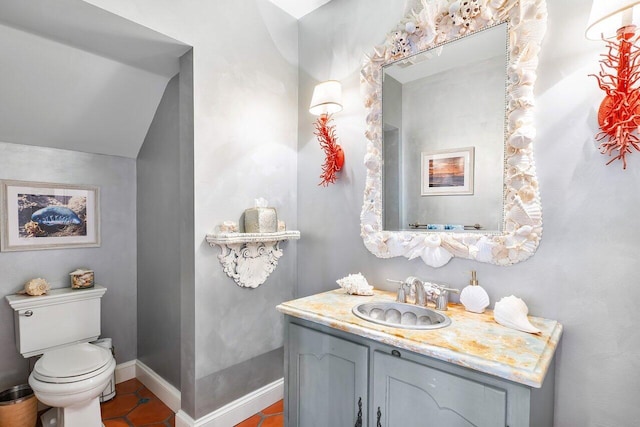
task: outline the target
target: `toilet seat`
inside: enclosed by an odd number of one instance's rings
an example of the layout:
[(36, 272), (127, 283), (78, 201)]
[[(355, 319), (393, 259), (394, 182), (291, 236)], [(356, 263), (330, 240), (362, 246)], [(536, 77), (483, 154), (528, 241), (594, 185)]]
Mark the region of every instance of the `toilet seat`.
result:
[(104, 348), (88, 343), (81, 343), (45, 352), (41, 358), (36, 362), (32, 374), (34, 378), (41, 382), (57, 384), (79, 382), (96, 376), (110, 368), (110, 362), (113, 358), (111, 352)]

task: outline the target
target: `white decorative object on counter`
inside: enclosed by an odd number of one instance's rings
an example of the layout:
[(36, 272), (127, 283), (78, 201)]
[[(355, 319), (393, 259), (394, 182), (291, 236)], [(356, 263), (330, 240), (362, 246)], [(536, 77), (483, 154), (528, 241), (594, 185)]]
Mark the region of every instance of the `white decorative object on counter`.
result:
[(342, 289), (343, 288), (348, 294), (357, 295), (363, 295), (368, 296), (373, 295), (373, 286), (369, 285), (365, 277), (360, 273), (355, 274), (350, 274), (343, 278), (336, 281)]
[(280, 242), (286, 240), (298, 240), (300, 236), (300, 231), (285, 231), (272, 233), (228, 233), (210, 234), (205, 237), (210, 246), (218, 245), (222, 249), (218, 257), (225, 273), (235, 281), (238, 286), (242, 287), (255, 288), (264, 283), (277, 266), (279, 258), (284, 254), (279, 246)]
[(531, 324), (527, 316), (528, 312), (528, 308), (522, 299), (521, 299), (512, 295), (503, 298), (495, 304), (494, 311), (494, 318), (498, 324), (511, 328), (530, 333), (540, 333), (541, 331)]
[(460, 301), (464, 306), (467, 311), (478, 313), (484, 313), (485, 309), (490, 303), (489, 297), (486, 291), (478, 284), (478, 280), (476, 278), (476, 271), (472, 271), (472, 277), (468, 286), (463, 289), (460, 295)]
[(24, 286), (24, 292), (28, 295), (35, 296), (39, 296), (45, 294), (49, 291), (50, 287), (49, 283), (45, 279), (41, 278), (36, 278), (28, 281)]

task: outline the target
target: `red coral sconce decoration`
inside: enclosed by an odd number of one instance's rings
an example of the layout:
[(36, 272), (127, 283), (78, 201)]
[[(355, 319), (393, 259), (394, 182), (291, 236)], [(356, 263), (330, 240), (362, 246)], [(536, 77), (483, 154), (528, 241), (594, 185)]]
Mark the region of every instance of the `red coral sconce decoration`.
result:
[(634, 7), (640, 4), (640, 0), (594, 0), (588, 27), (586, 33), (588, 39), (602, 39), (607, 45), (607, 53), (601, 55), (600, 71), (597, 75), (592, 74), (598, 81), (598, 85), (606, 94), (599, 108), (598, 120), (601, 131), (595, 137), (600, 142), (599, 151), (612, 157), (606, 164), (610, 164), (616, 160), (622, 160), (624, 170), (627, 166), (626, 155), (635, 150), (640, 152), (640, 138), (637, 133), (640, 122), (640, 93), (637, 86), (640, 81), (640, 49), (637, 45), (638, 36), (636, 26), (632, 24), (634, 16)]
[(314, 132), (325, 154), (325, 161), (322, 167), (321, 181), (319, 185), (325, 186), (336, 181), (337, 177), (337, 172), (341, 170), (344, 164), (345, 157), (343, 149), (337, 142), (337, 138), (335, 130), (335, 125), (331, 125), (332, 117), (332, 113), (338, 112), (342, 110), (341, 99), (341, 87), (340, 82), (334, 80), (330, 80), (317, 85), (314, 89), (311, 104), (309, 110), (311, 114), (320, 115), (314, 124), (315, 131)]

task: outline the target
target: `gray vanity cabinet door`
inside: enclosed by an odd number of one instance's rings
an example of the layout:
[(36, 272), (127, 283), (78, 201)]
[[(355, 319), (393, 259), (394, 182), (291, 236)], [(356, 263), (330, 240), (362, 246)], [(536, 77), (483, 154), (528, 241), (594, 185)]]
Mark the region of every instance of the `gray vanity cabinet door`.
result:
[(346, 427), (355, 426), (358, 420), (359, 402), (361, 406), (361, 426), (367, 426), (367, 402), (368, 348), (364, 346), (293, 324), (289, 324), (289, 370), (288, 386), (289, 390), (288, 413), (289, 427)]
[(499, 389), (445, 372), (411, 361), (376, 351), (373, 360), (373, 407), (371, 413), (377, 418), (371, 425), (386, 427), (416, 427), (421, 426), (454, 427), (491, 427), (506, 426), (506, 416), (507, 394), (505, 390)]

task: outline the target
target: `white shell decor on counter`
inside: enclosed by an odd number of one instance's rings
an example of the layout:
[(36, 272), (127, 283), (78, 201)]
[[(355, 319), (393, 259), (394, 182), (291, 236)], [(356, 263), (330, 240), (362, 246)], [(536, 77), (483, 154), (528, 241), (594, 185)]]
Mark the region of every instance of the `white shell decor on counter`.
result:
[(462, 290), (460, 296), (460, 301), (464, 306), (466, 311), (477, 313), (484, 313), (486, 308), (490, 303), (489, 297), (486, 291), (480, 286), (476, 276), (476, 272), (474, 269), (471, 273), (471, 279), (469, 285)]
[(482, 287), (478, 286), (466, 286), (462, 291), (460, 295), (460, 301), (464, 306), (466, 311), (469, 311), (475, 313), (483, 313), (490, 303), (489, 297), (486, 291)]
[(344, 289), (348, 294), (355, 295), (361, 295), (368, 296), (373, 295), (373, 286), (369, 285), (365, 277), (360, 273), (355, 274), (351, 274), (343, 278), (336, 281), (340, 287)]
[(503, 298), (495, 304), (494, 311), (494, 318), (496, 322), (504, 326), (514, 329), (530, 333), (540, 333), (541, 331), (531, 324), (527, 316), (528, 312), (528, 308), (522, 299), (521, 299), (512, 295)]
[[(361, 234), (366, 248), (379, 258), (402, 256), (411, 259), (420, 258), (428, 265), (435, 267), (444, 266), (453, 256), (501, 265), (509, 265), (526, 260), (536, 252), (542, 233), (542, 214), (533, 149), (533, 142), (536, 132), (533, 114), (535, 80), (540, 48), (547, 24), (547, 8), (545, 0), (469, 0), (466, 5), (460, 0), (422, 0), (388, 34), (385, 43), (374, 47), (366, 57), (361, 72), (361, 93), (368, 111), (366, 121), (367, 152), (364, 159), (367, 173), (361, 217)], [(508, 24), (508, 53), (505, 112), (504, 200), (502, 228), (498, 233), (437, 232), (438, 238), (425, 237), (425, 233), (413, 230), (395, 231), (383, 230), (382, 170), (382, 91), (383, 67), (399, 61), (412, 62), (414, 53), (427, 56), (448, 42), (504, 23)]]
[(35, 296), (39, 296), (47, 293), (50, 289), (50, 285), (45, 279), (41, 278), (32, 279), (25, 283), (24, 288), (24, 292), (28, 295)]

